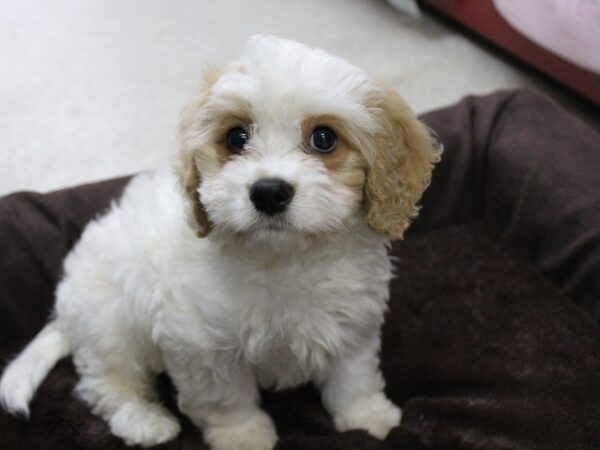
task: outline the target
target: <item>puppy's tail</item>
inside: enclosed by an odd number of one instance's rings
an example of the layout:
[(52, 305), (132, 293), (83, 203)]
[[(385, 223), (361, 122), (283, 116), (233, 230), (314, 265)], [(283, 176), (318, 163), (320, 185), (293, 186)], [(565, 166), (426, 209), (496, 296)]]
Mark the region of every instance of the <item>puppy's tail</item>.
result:
[(29, 404), (36, 390), (56, 363), (70, 353), (70, 346), (66, 337), (60, 330), (55, 321), (50, 321), (20, 354), (6, 368), (0, 381), (0, 403), (5, 410), (12, 414), (17, 415), (29, 416)]

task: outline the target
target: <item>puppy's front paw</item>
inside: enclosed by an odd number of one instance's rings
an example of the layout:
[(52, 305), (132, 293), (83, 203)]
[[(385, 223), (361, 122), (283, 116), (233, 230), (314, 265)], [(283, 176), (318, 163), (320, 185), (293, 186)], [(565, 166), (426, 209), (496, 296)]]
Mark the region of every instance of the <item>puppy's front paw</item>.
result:
[(370, 434), (379, 439), (384, 439), (392, 428), (399, 425), (401, 416), (401, 410), (392, 403), (381, 392), (374, 395), (357, 401), (353, 404), (345, 411), (334, 418), (337, 431), (345, 431), (353, 429), (362, 429), (367, 430)]
[(111, 417), (109, 422), (112, 433), (121, 438), (129, 445), (140, 445), (144, 447), (152, 446), (166, 442), (175, 437), (180, 431), (180, 426), (176, 417), (159, 405), (149, 403), (145, 404), (135, 403), (130, 402), (121, 405), (116, 413)]
[(237, 424), (225, 426), (208, 426), (203, 430), (206, 442), (210, 446), (211, 450), (272, 450), (275, 445), (277, 440), (277, 436), (273, 422), (263, 411), (256, 411), (252, 415), (242, 422)]

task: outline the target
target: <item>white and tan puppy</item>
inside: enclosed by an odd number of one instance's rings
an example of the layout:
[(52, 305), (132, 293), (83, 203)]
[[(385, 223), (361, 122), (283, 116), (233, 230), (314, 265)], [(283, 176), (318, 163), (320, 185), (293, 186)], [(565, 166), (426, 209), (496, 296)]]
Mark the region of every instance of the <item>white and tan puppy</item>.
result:
[(89, 224), (65, 262), (64, 277), (57, 289), (54, 318), (7, 368), (0, 383), (0, 401), (9, 412), (26, 414), (35, 390), (58, 359), (72, 353), (80, 379), (75, 392), (129, 444), (154, 445), (176, 437), (180, 427), (175, 417), (157, 402), (153, 387), (153, 375), (166, 370), (176, 386), (179, 407), (201, 430), (212, 450), (271, 449), (278, 438), (273, 422), (259, 407), (259, 387), (282, 389), (310, 381), (317, 386), (338, 430), (364, 429), (381, 439), (400, 421), (400, 410), (385, 397), (379, 365), (380, 334), (393, 268), (387, 253), (391, 239), (400, 238), (418, 209), (416, 204), (430, 179), (432, 168), (440, 153), (429, 134), (398, 95), (356, 67), (321, 50), (269, 36), (251, 37), (241, 58), (222, 70), (207, 71), (198, 95), (185, 110), (181, 128), (181, 145), (175, 170), (164, 170), (136, 176), (107, 214)]

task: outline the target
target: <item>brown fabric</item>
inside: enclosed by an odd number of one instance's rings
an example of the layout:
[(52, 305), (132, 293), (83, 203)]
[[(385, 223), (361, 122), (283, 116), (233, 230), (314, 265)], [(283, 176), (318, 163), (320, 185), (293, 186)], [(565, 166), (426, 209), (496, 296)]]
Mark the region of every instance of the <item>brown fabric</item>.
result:
[(482, 219), (499, 227), (503, 238), (516, 248), (600, 324), (600, 133), (567, 112), (542, 95), (529, 91), (505, 91), (484, 97), (468, 97), (457, 105), (425, 115), (423, 120), (438, 133), (446, 149), (443, 159), (435, 170), (432, 185), (425, 193), (422, 214), (408, 231), (413, 233), (474, 219)]
[(62, 260), (79, 237), (85, 224), (106, 209), (112, 200), (118, 197), (129, 178), (121, 178), (110, 181), (80, 186), (48, 194), (25, 192), (9, 195), (0, 199), (0, 355), (4, 357), (9, 346), (16, 341), (26, 342), (38, 332), (45, 323), (52, 305), (53, 293), (62, 271)]
[[(281, 438), (277, 449), (563, 449), (600, 449), (600, 332), (589, 316), (503, 242), (506, 238), (589, 312), (595, 309), (578, 293), (599, 294), (589, 279), (597, 270), (597, 215), (585, 209), (598, 200), (596, 194), (576, 185), (578, 181), (592, 183), (599, 172), (565, 175), (566, 167), (593, 167), (590, 139), (596, 135), (535, 94), (506, 92), (480, 98), (469, 98), (453, 107), (426, 115), (425, 120), (437, 131), (446, 148), (446, 156), (436, 172), (421, 215), (406, 241), (394, 244), (398, 277), (392, 282), (390, 308), (383, 334), (382, 365), (390, 397), (405, 409), (401, 428), (394, 429), (386, 441), (380, 442), (360, 431), (337, 434), (314, 389), (306, 387), (282, 393), (263, 393), (263, 404), (275, 421)], [(0, 358), (6, 360), (23, 347), (42, 326), (51, 307), (53, 290), (61, 274), (61, 261), (90, 219), (102, 212), (123, 189), (126, 178), (43, 195), (26, 193), (0, 198)], [(71, 395), (77, 377), (68, 358), (57, 366), (42, 385), (31, 406), (32, 416), (28, 422), (0, 412), (0, 449), (110, 449), (127, 448), (119, 439), (109, 434), (107, 426)], [(204, 448), (199, 431), (180, 415), (184, 428), (179, 438), (158, 448), (181, 449)], [(157, 383), (165, 403), (175, 411), (172, 388), (164, 375)], [(553, 245), (570, 251), (581, 235), (588, 236), (579, 251), (553, 252)], [(489, 224), (495, 222), (499, 225), (501, 237)], [(555, 150), (555, 146), (568, 146), (569, 152)], [(473, 219), (486, 219), (488, 224), (473, 223)]]

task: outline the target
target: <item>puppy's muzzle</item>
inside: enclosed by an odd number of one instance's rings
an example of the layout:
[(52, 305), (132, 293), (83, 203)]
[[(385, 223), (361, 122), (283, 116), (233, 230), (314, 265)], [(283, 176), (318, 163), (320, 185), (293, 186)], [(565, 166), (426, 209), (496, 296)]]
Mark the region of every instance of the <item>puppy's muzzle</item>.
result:
[(275, 178), (265, 178), (257, 181), (250, 187), (250, 198), (257, 211), (264, 213), (268, 215), (273, 215), (284, 211), (291, 201), (294, 195), (294, 188), (284, 180)]

